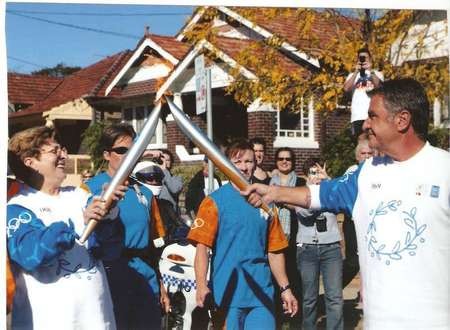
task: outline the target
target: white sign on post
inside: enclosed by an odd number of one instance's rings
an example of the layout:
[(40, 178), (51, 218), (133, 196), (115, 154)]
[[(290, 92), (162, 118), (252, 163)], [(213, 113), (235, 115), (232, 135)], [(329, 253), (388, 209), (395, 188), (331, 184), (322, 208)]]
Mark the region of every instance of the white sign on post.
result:
[(196, 56), (195, 63), (195, 69), (196, 91), (196, 114), (198, 115), (206, 112), (207, 102), (207, 86), (206, 75), (204, 55)]

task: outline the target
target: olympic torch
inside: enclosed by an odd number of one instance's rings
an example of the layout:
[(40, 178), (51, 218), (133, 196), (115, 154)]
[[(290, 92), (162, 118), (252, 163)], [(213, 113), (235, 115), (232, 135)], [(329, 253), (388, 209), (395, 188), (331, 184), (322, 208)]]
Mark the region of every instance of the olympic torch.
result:
[[(124, 157), (116, 173), (113, 177), (110, 183), (102, 194), (101, 196), (101, 200), (105, 201), (107, 208), (111, 205), (114, 192), (118, 186), (124, 183), (129, 176), (137, 162), (145, 150), (154, 134), (157, 126), (161, 110), (161, 102), (159, 102), (153, 109), (142, 130), (137, 139)], [(94, 229), (97, 224), (97, 220), (90, 220), (79, 240), (83, 244)]]
[[(167, 102), (170, 108), (170, 110), (178, 126), (190, 139), (228, 178), (232, 182), (241, 190), (244, 190), (249, 184), (248, 182), (241, 173), (231, 162), (227, 157), (225, 157), (215, 144), (192, 122), (189, 119), (170, 99), (166, 97)], [(260, 207), (271, 216), (274, 214), (267, 204), (263, 203)]]

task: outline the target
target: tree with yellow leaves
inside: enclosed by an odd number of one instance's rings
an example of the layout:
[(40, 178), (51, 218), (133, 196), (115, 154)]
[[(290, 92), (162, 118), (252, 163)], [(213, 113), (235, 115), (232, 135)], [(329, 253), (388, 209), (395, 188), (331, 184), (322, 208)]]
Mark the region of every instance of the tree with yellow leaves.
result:
[[(300, 8), (242, 8), (235, 7), (231, 9), (257, 26), (272, 26), (272, 37), (250, 39), (235, 58), (239, 66), (229, 70), (235, 81), (226, 88), (239, 103), (248, 104), (259, 98), (264, 102), (272, 103), (283, 110), (298, 111), (302, 99), (313, 97), (315, 110), (325, 113), (336, 110), (338, 104), (342, 105), (346, 103), (343, 86), (346, 76), (353, 70), (355, 53), (363, 46), (367, 46), (371, 51), (374, 67), (382, 70), (386, 79), (401, 77), (413, 77), (424, 85), (430, 100), (443, 99), (447, 96), (449, 83), (448, 56), (433, 58), (433, 50), (441, 49), (446, 38), (429, 17), (437, 12), (406, 10), (377, 11), (373, 10), (349, 10), (345, 12), (332, 9), (319, 10)], [(213, 43), (222, 30), (214, 24), (215, 19), (225, 20), (223, 14), (214, 7), (207, 7), (201, 19), (185, 34), (192, 43), (205, 38)], [(295, 58), (282, 47), (283, 43), (289, 43), (309, 56), (318, 60), (320, 67), (315, 67)], [(253, 72), (258, 79), (252, 81), (241, 75), (240, 65)], [(231, 26), (239, 28), (243, 24), (227, 16), (226, 21)]]

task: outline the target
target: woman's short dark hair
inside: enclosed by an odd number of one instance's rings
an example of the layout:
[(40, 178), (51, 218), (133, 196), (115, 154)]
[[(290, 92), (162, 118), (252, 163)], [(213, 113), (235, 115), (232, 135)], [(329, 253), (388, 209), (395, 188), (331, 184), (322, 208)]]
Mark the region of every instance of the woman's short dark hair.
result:
[(296, 162), (296, 157), (294, 152), (292, 148), (288, 147), (280, 147), (282, 148), (278, 148), (275, 152), (275, 168), (277, 168), (277, 160), (280, 153), (284, 151), (290, 153), (292, 168), (292, 170), (295, 170)]
[(113, 124), (106, 127), (105, 128), (102, 133), (99, 142), (100, 147), (102, 152), (105, 151), (109, 151), (112, 147), (118, 138), (124, 136), (129, 136), (134, 140), (136, 133), (131, 125), (123, 123), (118, 124)]

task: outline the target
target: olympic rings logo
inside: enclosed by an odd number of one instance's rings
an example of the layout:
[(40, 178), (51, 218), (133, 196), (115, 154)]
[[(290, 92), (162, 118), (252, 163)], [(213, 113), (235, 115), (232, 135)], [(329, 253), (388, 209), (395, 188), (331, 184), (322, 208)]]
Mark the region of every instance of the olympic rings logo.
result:
[(13, 218), (8, 221), (7, 230), (7, 235), (9, 239), (12, 235), (11, 231), (13, 232), (17, 231), (21, 224), (29, 223), (32, 219), (32, 217), (30, 213), (26, 212), (21, 212), (17, 218)]
[(191, 226), (191, 229), (195, 229), (200, 228), (204, 226), (205, 222), (204, 220), (200, 218), (196, 218), (193, 222)]

